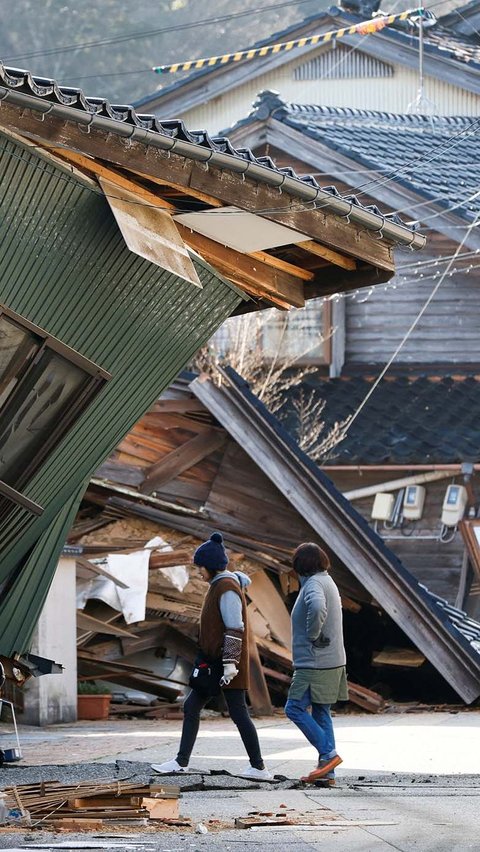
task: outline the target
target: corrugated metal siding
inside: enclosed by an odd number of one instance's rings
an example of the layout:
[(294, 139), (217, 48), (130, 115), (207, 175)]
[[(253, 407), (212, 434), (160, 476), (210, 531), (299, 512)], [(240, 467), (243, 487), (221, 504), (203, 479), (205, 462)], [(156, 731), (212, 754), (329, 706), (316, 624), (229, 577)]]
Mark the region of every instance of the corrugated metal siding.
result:
[[(393, 77), (376, 78), (374, 85), (366, 85), (363, 78), (295, 80), (295, 69), (302, 64), (297, 61), (286, 64), (273, 71), (251, 79), (245, 71), (245, 82), (222, 95), (209, 98), (207, 82), (205, 90), (205, 100), (202, 105), (186, 111), (181, 115), (190, 129), (204, 128), (213, 134), (232, 126), (239, 120), (247, 116), (258, 93), (267, 89), (278, 91), (282, 99), (294, 103), (352, 107), (398, 113), (406, 112), (408, 105), (415, 100), (418, 90), (418, 75), (415, 71), (395, 65)], [(437, 115), (480, 115), (480, 95), (471, 93), (428, 76), (425, 79), (425, 94), (435, 104)], [(327, 55), (336, 56), (336, 50)]]
[[(433, 363), (480, 363), (480, 302), (476, 285), (478, 279), (475, 272), (468, 274), (458, 272), (446, 278), (420, 321), (396, 358), (396, 363), (426, 364)], [(366, 290), (353, 299), (346, 297), (346, 364), (356, 364), (385, 363), (402, 339), (435, 285), (435, 280), (403, 282), (400, 278), (397, 289), (392, 289), (393, 279), (386, 291), (380, 287), (370, 292)], [(431, 270), (424, 275), (432, 274)]]
[(363, 78), (392, 77), (394, 73), (393, 66), (359, 51), (353, 51), (349, 48), (339, 45), (336, 49), (322, 53), (303, 64), (296, 67), (293, 72), (294, 81), (317, 80), (324, 80)]
[[(202, 291), (128, 251), (105, 199), (55, 167), (2, 137), (0, 148), (0, 302), (24, 316), (109, 371), (113, 377), (24, 491), (46, 508), (43, 516), (37, 520), (19, 508), (0, 525), (0, 583), (8, 577), (13, 566), (25, 557), (83, 481), (87, 479), (191, 357), (241, 301), (241, 295), (200, 262), (195, 264), (203, 285)], [(5, 600), (0, 603), (0, 652), (7, 653), (4, 646), (21, 626), (14, 619), (8, 628), (5, 621)], [(45, 576), (42, 564), (33, 571), (41, 591), (51, 578)]]
[[(426, 484), (426, 498), (423, 517), (418, 523), (412, 536), (392, 539), (388, 535), (401, 536), (400, 529), (389, 532), (379, 530), (387, 545), (400, 559), (417, 580), (427, 586), (429, 590), (453, 604), (455, 603), (460, 577), (464, 547), (460, 531), (451, 542), (446, 544), (431, 540), (415, 540), (415, 535), (437, 535), (439, 531), (442, 505), (446, 489), (450, 482), (461, 482), (461, 478), (453, 478), (432, 482)], [(401, 471), (365, 472), (361, 475), (350, 472), (329, 471), (327, 466), (325, 471), (340, 490), (346, 491), (378, 484), (404, 476)], [(369, 522), (374, 498), (370, 497), (353, 501), (354, 508)]]

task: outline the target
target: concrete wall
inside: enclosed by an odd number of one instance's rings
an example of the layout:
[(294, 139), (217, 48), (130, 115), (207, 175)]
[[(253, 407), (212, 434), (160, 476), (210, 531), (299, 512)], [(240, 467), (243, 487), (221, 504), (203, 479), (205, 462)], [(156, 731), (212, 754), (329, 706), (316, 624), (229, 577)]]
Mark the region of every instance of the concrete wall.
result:
[(24, 690), (24, 712), (20, 718), (23, 723), (41, 726), (63, 722), (75, 721), (77, 717), (77, 684), (75, 560), (61, 557), (35, 632), (31, 653), (51, 659), (63, 665), (64, 669), (62, 674), (46, 675), (28, 680)]

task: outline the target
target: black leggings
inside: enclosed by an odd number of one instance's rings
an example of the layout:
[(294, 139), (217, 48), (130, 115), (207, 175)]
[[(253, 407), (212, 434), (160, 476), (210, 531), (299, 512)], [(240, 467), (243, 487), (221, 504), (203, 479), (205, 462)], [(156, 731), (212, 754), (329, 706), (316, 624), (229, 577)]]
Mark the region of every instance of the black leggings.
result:
[[(260, 746), (256, 729), (249, 715), (245, 699), (247, 691), (234, 688), (223, 690), (231, 719), (237, 727), (251, 763), (254, 768), (263, 769), (264, 765), (260, 750)], [(186, 699), (183, 705), (184, 717), (181, 740), (178, 754), (176, 759), (180, 766), (188, 766), (190, 758), (198, 733), (201, 711), (210, 699), (202, 697), (193, 689)]]

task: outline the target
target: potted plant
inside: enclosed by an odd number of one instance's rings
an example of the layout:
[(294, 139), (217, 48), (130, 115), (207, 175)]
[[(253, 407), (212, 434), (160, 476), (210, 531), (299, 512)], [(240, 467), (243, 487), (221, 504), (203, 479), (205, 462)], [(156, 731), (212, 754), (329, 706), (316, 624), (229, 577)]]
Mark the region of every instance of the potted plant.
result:
[(77, 687), (77, 718), (80, 720), (102, 720), (108, 718), (111, 697), (110, 693), (106, 691), (105, 687), (89, 681), (79, 681)]

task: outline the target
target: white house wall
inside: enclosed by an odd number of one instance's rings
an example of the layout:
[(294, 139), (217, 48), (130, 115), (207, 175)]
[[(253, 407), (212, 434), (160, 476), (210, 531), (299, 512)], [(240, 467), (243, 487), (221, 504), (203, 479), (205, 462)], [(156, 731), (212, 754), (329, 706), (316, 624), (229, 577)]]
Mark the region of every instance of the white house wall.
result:
[[(416, 72), (401, 66), (395, 66), (393, 77), (294, 80), (294, 70), (304, 64), (296, 61), (284, 65), (252, 80), (246, 74), (246, 82), (222, 95), (212, 98), (209, 102), (186, 111), (181, 116), (189, 129), (206, 129), (211, 133), (217, 133), (230, 127), (248, 115), (259, 91), (268, 89), (278, 91), (283, 100), (301, 104), (318, 104), (326, 106), (341, 106), (397, 113), (406, 113), (409, 104), (415, 100), (418, 88), (418, 76)], [(425, 94), (435, 105), (436, 114), (453, 115), (480, 115), (480, 96), (430, 77), (425, 77)]]

